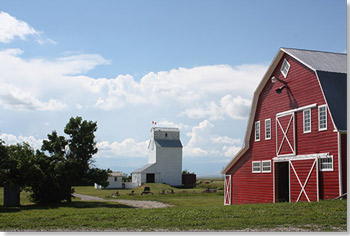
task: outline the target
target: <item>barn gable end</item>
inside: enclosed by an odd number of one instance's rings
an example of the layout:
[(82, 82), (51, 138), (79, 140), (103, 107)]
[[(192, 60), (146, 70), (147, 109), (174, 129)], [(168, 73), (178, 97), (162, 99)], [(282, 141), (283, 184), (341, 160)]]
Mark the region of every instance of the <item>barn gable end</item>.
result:
[[(346, 55), (313, 51), (281, 48), (255, 91), (243, 147), (224, 169), (221, 173), (231, 176), (231, 203), (277, 202), (286, 198), (290, 201), (311, 201), (339, 196), (342, 191), (343, 160), (340, 155), (340, 150), (344, 150), (336, 131), (343, 132), (346, 128), (346, 103), (343, 102), (344, 90), (341, 85), (346, 79)], [(320, 170), (320, 165), (328, 167), (327, 160), (332, 160), (332, 170)], [(318, 119), (321, 113), (322, 122)], [(274, 83), (270, 80), (273, 76)], [(282, 186), (288, 184), (288, 188)], [(328, 84), (327, 88), (322, 88)], [(345, 104), (345, 114), (343, 109)]]

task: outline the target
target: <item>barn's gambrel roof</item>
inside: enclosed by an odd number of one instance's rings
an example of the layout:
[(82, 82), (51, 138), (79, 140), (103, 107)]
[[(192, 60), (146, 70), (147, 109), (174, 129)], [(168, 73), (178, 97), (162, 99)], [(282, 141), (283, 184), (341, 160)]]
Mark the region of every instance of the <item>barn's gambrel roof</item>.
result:
[(339, 73), (347, 73), (346, 58), (347, 55), (342, 53), (336, 53), (317, 51), (306, 50), (287, 48), (282, 48), (280, 49), (296, 59), (315, 71), (323, 71)]
[(346, 85), (347, 81), (346, 54), (307, 50), (287, 48), (280, 48), (262, 79), (256, 89), (254, 93), (253, 99), (244, 140), (243, 146), (239, 152), (233, 157), (229, 163), (220, 173), (225, 174), (235, 163), (249, 148), (249, 142), (252, 129), (259, 96), (263, 88), (270, 79), (273, 72), (281, 59), (285, 53), (289, 55), (315, 72), (318, 79), (330, 112), (334, 125), (338, 131), (346, 132), (347, 128), (346, 126), (347, 120), (346, 121), (347, 97), (347, 87)]
[(285, 52), (311, 69), (314, 70), (319, 80), (321, 88), (323, 92), (335, 126), (338, 131), (347, 131), (347, 126), (346, 112), (347, 106), (347, 61), (346, 54), (342, 53), (336, 53), (316, 51), (296, 49), (286, 48), (281, 48), (281, 50)]

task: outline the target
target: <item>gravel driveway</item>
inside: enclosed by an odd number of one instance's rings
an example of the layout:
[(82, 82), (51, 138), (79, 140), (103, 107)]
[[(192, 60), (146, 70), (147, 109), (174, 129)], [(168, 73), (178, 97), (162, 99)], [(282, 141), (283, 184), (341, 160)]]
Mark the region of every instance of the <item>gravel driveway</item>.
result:
[(99, 197), (84, 195), (75, 193), (72, 195), (79, 198), (83, 201), (96, 201), (117, 202), (124, 205), (130, 206), (136, 208), (150, 209), (151, 208), (163, 208), (172, 206), (173, 205), (162, 203), (163, 202), (151, 201), (133, 200), (117, 199), (113, 199), (107, 200)]

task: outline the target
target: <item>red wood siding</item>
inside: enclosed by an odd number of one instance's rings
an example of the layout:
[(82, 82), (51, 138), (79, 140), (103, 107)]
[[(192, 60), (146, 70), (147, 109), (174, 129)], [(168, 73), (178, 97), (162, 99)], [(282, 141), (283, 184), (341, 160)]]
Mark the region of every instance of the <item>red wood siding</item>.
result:
[[(232, 192), (231, 197), (231, 204), (248, 203), (252, 203), (273, 202), (273, 184), (272, 171), (269, 173), (252, 173), (252, 158), (251, 153), (249, 150), (244, 157), (243, 157), (234, 165), (232, 170), (231, 185)], [(254, 161), (260, 158), (254, 158)]]
[[(334, 156), (333, 161), (334, 171), (328, 172), (319, 172), (319, 177), (322, 184), (322, 198), (332, 198), (339, 195), (338, 160), (338, 143), (337, 132), (334, 132), (334, 126), (328, 110), (327, 111), (327, 130), (323, 131), (318, 131), (318, 106), (326, 104), (317, 77), (314, 72), (286, 54), (282, 58), (271, 76), (274, 76), (288, 83), (289, 89), (283, 89), (282, 94), (278, 94), (274, 91), (283, 85), (279, 80), (274, 84), (269, 80), (264, 87), (259, 96), (253, 123), (247, 125), (253, 125), (250, 138), (250, 147), (232, 167), (226, 174), (232, 175), (232, 204), (239, 203), (268, 202), (273, 202), (273, 171), (270, 173), (252, 173), (252, 161), (271, 160), (276, 156), (276, 114), (282, 112), (301, 107), (317, 103), (317, 107), (311, 109), (311, 132), (303, 134), (303, 111), (295, 112), (295, 121), (296, 155), (301, 155), (321, 153), (329, 153)], [(285, 57), (291, 66), (286, 79), (280, 72), (280, 67)], [(260, 121), (261, 135), (260, 141), (254, 142), (254, 121)], [(265, 119), (271, 118), (271, 140), (265, 140)], [(282, 153), (287, 152), (288, 144), (284, 143)], [(283, 134), (277, 130), (278, 134), (278, 139), (283, 138)], [(288, 132), (286, 136), (292, 140), (292, 132)], [(273, 161), (271, 167), (273, 170)]]

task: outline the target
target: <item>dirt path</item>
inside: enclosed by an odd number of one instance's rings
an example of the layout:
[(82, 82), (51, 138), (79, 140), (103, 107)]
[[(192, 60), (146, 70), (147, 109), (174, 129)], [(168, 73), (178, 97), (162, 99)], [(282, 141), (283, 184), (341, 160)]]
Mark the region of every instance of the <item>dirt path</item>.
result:
[(163, 202), (152, 201), (132, 200), (119, 199), (115, 199), (107, 200), (99, 197), (84, 195), (75, 193), (72, 195), (79, 198), (83, 201), (104, 201), (117, 202), (121, 204), (131, 206), (131, 207), (147, 209), (154, 208), (163, 208), (172, 206), (173, 205), (162, 203)]

